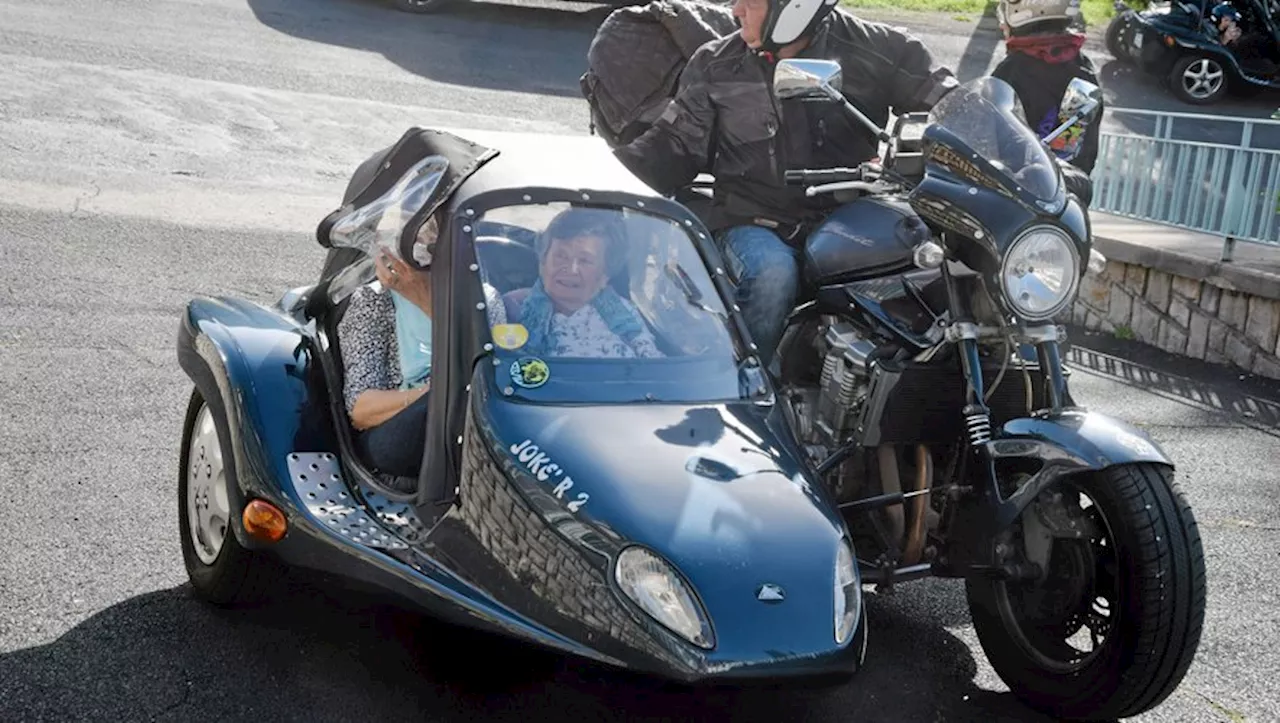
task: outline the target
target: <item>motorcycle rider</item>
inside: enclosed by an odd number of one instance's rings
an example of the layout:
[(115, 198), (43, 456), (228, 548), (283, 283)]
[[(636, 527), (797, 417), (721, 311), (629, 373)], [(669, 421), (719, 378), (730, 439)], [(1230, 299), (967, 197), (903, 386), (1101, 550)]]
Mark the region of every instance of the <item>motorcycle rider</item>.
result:
[(1280, 77), (1280, 66), (1268, 56), (1271, 43), (1269, 33), (1254, 27), (1246, 29), (1242, 27), (1242, 14), (1229, 2), (1221, 2), (1213, 7), (1210, 14), (1213, 24), (1219, 30), (1221, 43), (1232, 51), (1244, 72), (1265, 80), (1274, 80)]
[(683, 71), (675, 97), (654, 125), (628, 145), (615, 149), (614, 154), (632, 172), (661, 193), (672, 195), (705, 170), (715, 175), (714, 204), (706, 220), (724, 250), (737, 290), (737, 299), (764, 366), (770, 363), (799, 288), (799, 253), (806, 235), (836, 204), (831, 198), (805, 198), (802, 188), (785, 185), (784, 170), (852, 166), (878, 156), (878, 138), (836, 103), (778, 102), (771, 88), (776, 61), (786, 58), (836, 59), (841, 63), (844, 96), (877, 124), (885, 125), (891, 107), (897, 114), (927, 110), (958, 84), (949, 69), (936, 67), (926, 46), (905, 31), (861, 20), (836, 7), (837, 0), (734, 0), (733, 13), (740, 31), (706, 43), (693, 55)]
[[(1072, 29), (1073, 19), (1079, 16), (1079, 0), (1048, 0), (1043, 3), (1026, 0), (999, 0), (997, 15), (1006, 42), (1007, 54), (991, 74), (1008, 83), (1018, 95), (1032, 130), (1042, 137), (1054, 130), (1072, 113), (1060, 106), (1069, 83), (1077, 77), (1098, 86), (1099, 82), (1094, 63), (1081, 50), (1086, 38), (1085, 34)], [(1076, 153), (1066, 164), (1060, 163), (1069, 190), (1077, 195), (1084, 206), (1090, 205), (1093, 187), (1089, 177), (1095, 165), (1099, 149), (1100, 123), (1095, 118), (1081, 135), (1076, 128), (1069, 130), (1051, 143), (1051, 150), (1062, 159)], [(1096, 118), (1100, 119), (1104, 108), (1100, 102)]]

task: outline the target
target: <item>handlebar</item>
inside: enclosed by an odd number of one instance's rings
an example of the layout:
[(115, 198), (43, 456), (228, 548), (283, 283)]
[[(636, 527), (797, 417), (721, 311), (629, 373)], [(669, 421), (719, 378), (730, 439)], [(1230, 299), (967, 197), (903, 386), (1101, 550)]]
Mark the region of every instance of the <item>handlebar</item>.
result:
[(785, 181), (787, 185), (805, 186), (866, 180), (865, 165), (857, 168), (849, 168), (845, 167), (813, 170), (809, 169), (795, 170), (786, 170), (785, 175)]

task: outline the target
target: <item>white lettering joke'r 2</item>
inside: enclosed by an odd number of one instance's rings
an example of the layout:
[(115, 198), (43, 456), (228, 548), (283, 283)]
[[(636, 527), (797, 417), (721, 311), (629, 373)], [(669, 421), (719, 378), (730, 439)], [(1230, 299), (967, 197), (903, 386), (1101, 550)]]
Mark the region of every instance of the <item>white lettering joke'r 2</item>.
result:
[[(559, 478), (552, 491), (556, 498), (564, 501), (565, 495), (574, 487), (574, 482), (557, 463), (553, 462), (548, 454), (543, 451), (528, 438), (520, 443), (511, 446), (510, 450), (532, 475), (542, 482), (547, 482), (553, 478)], [(566, 503), (568, 510), (575, 513), (590, 499), (588, 493), (578, 493), (575, 499), (569, 499)]]

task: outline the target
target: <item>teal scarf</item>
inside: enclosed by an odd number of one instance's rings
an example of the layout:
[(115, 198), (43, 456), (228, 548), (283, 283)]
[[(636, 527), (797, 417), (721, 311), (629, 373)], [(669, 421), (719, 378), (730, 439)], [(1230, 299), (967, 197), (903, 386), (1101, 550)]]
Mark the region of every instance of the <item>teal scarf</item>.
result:
[(395, 291), (391, 291), (395, 309), (395, 325), (402, 379), (401, 389), (411, 389), (422, 385), (430, 376), (432, 360), (432, 320), (421, 308)]
[[(550, 326), (554, 315), (553, 303), (539, 279), (524, 302), (521, 314), (521, 323), (528, 331), (528, 340), (521, 352), (536, 355), (553, 355), (558, 343)], [(611, 331), (629, 345), (645, 330), (642, 324), (624, 304), (622, 298), (610, 287), (606, 287), (589, 302), (596, 310)]]

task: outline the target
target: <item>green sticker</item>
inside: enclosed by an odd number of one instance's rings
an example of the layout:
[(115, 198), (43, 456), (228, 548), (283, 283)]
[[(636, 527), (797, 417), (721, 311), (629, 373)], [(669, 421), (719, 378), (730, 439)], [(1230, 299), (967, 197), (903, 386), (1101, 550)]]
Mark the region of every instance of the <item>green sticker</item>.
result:
[(543, 385), (549, 380), (549, 366), (540, 358), (526, 357), (514, 361), (510, 368), (510, 375), (514, 383), (524, 388), (532, 389)]

